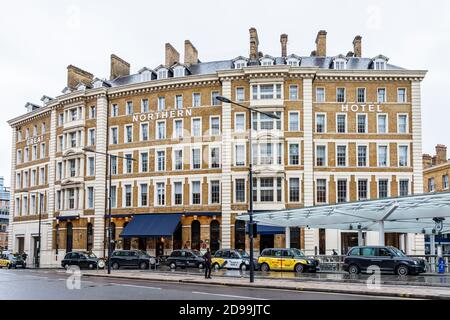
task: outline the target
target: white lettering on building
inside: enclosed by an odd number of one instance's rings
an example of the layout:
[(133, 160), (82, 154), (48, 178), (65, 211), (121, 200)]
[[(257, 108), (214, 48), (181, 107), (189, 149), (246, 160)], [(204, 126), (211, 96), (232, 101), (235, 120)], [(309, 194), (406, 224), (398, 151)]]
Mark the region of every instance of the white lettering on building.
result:
[(190, 108), (188, 109), (184, 109), (165, 111), (150, 112), (148, 113), (134, 114), (133, 117), (133, 122), (154, 121), (152, 120), (166, 119), (179, 118), (188, 117), (192, 116), (192, 109)]
[(367, 104), (368, 105), (364, 104), (360, 105), (356, 104), (348, 105), (350, 104), (342, 104), (342, 109), (341, 107), (342, 112), (350, 112), (348, 111), (355, 112), (378, 112), (376, 113), (382, 112), (381, 105)]

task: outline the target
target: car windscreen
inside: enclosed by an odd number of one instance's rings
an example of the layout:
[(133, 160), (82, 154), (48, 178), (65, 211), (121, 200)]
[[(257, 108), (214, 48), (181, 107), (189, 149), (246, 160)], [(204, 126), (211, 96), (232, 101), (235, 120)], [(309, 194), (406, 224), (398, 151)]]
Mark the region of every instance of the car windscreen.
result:
[(304, 257), (305, 255), (301, 250), (297, 249), (291, 249), (291, 250), (295, 256)]
[(89, 258), (97, 258), (95, 254), (93, 253), (86, 253), (85, 255)]
[(394, 247), (393, 247), (391, 248), (390, 248), (393, 253), (397, 256), (401, 257), (405, 257), (406, 255), (400, 250)]
[(140, 250), (138, 252), (139, 255), (145, 256), (149, 256), (147, 252)]
[(193, 254), (197, 256), (202, 256), (200, 252), (201, 251), (196, 250), (192, 250)]
[(242, 258), (249, 258), (249, 256), (247, 252), (243, 250), (239, 250), (239, 252)]

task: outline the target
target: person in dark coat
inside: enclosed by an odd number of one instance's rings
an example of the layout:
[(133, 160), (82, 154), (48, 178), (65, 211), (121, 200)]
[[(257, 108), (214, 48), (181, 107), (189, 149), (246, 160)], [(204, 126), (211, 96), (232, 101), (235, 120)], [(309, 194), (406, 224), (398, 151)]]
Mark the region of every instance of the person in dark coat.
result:
[(209, 248), (207, 248), (207, 252), (205, 253), (203, 257), (205, 258), (205, 279), (211, 279), (211, 261), (212, 263), (211, 257), (211, 253)]

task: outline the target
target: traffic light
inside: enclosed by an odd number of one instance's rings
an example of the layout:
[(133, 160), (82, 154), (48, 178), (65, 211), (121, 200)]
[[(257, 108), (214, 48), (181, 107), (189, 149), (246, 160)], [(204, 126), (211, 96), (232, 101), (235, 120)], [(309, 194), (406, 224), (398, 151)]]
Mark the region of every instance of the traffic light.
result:
[(251, 229), (253, 231), (252, 234), (255, 238), (257, 234), (257, 225), (254, 221), (253, 223), (249, 223), (247, 224), (248, 228), (248, 230), (247, 230), (249, 234), (250, 234)]

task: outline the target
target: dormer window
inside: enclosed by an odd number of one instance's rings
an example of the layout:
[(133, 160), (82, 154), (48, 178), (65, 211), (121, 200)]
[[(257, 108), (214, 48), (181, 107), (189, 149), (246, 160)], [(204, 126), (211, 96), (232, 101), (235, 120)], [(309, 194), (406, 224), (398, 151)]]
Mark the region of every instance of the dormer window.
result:
[(169, 78), (168, 77), (168, 70), (164, 68), (165, 69), (160, 69), (158, 72), (158, 80), (165, 79)]
[(103, 81), (99, 79), (95, 80), (93, 83), (93, 87), (95, 88), (99, 88), (103, 86)]
[(346, 68), (347, 61), (344, 59), (342, 59), (338, 58), (340, 59), (335, 59), (334, 62), (334, 69), (337, 70), (345, 70)]
[(372, 59), (373, 63), (373, 66), (374, 70), (386, 70), (387, 61), (389, 60), (388, 58), (382, 55), (378, 55), (378, 56)]
[(80, 83), (77, 88), (77, 90), (82, 91), (86, 90), (86, 88), (87, 88), (85, 84)]
[(241, 69), (245, 67), (247, 67), (247, 61), (243, 60), (239, 60), (234, 62), (235, 69)]
[(150, 70), (146, 70), (142, 72), (141, 75), (142, 82), (146, 82), (151, 80), (151, 78), (152, 74)]
[(174, 68), (174, 77), (184, 77), (186, 74), (185, 67), (181, 66), (178, 66)]
[(272, 66), (273, 64), (273, 60), (268, 59), (265, 59), (261, 60), (261, 65), (264, 66)]
[(286, 60), (287, 65), (291, 66), (292, 67), (299, 67), (300, 63), (300, 57), (294, 54), (292, 54), (288, 56)]
[(375, 70), (385, 70), (386, 68), (386, 62), (384, 61), (375, 61)]

